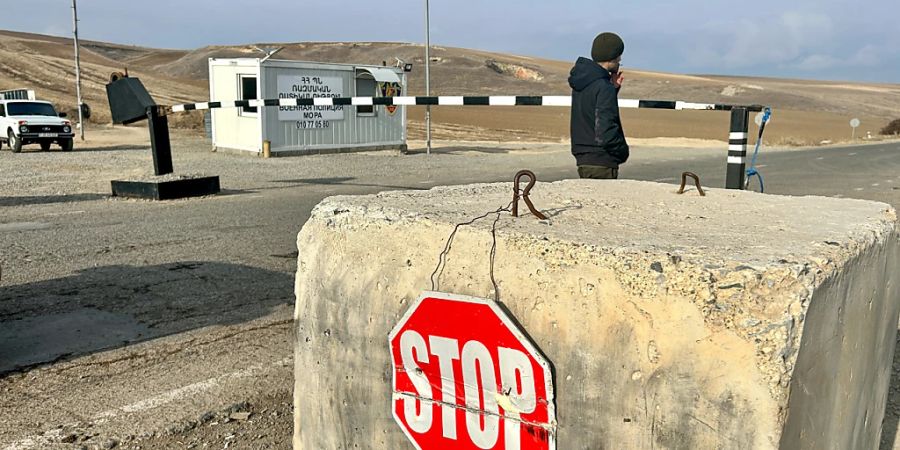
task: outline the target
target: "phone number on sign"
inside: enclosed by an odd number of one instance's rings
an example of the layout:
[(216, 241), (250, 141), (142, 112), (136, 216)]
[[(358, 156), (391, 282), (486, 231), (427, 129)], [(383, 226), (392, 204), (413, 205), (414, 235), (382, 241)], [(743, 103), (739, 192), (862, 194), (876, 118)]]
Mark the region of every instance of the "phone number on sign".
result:
[(331, 121), (296, 121), (296, 129), (314, 129), (331, 128)]

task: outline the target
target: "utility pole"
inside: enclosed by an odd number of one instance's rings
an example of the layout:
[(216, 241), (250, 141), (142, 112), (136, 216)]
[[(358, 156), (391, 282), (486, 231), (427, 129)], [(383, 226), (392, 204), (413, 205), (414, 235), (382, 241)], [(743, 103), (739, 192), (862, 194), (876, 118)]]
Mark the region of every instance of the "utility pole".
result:
[[(425, 0), (425, 15), (426, 35), (425, 58), (425, 82), (426, 96), (430, 96), (430, 23), (429, 0)], [(430, 155), (432, 147), (431, 138), (431, 105), (426, 105), (426, 140), (427, 154)]]
[(74, 36), (75, 58), (76, 87), (78, 118), (78, 126), (80, 130), (80, 136), (83, 142), (85, 138), (85, 127), (83, 117), (83, 104), (81, 90), (80, 57), (80, 50), (78, 36), (77, 0), (72, 0)]

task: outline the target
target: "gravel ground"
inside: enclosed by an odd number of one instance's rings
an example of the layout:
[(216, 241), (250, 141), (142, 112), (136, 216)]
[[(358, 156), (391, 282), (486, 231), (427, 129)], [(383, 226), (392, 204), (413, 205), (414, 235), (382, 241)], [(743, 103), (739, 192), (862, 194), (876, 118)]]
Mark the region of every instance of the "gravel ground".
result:
[[(517, 170), (529, 168), (545, 181), (576, 177), (566, 144), (439, 142), (433, 155), (425, 156), (420, 143), (411, 143), (412, 153), (384, 152), (265, 159), (212, 153), (207, 139), (182, 132), (172, 133), (175, 175), (202, 173), (221, 176), (223, 195), (193, 200), (154, 202), (110, 198), (110, 180), (149, 176), (153, 166), (144, 129), (121, 128), (96, 130), (72, 153), (28, 151), (14, 155), (4, 148), (0, 155), (0, 344), (21, 352), (12, 362), (6, 352), (0, 354), (0, 449), (143, 448), (290, 448), (292, 371), (291, 326), (297, 233), (314, 205), (329, 195), (370, 193), (395, 189), (424, 189), (439, 185), (508, 181)], [(874, 146), (766, 152), (761, 161), (769, 193), (842, 196), (884, 201), (900, 208), (900, 146), (894, 143)], [(621, 177), (673, 183), (685, 169), (700, 174), (705, 186), (721, 186), (724, 181), (724, 151), (716, 148), (637, 148)], [(900, 368), (897, 357), (882, 449), (892, 447), (900, 414)]]

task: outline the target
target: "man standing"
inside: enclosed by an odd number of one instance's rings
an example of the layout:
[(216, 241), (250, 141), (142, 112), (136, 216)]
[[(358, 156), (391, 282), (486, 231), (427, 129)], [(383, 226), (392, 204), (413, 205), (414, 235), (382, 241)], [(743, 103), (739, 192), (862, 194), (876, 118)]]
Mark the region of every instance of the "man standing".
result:
[(568, 81), (572, 89), (571, 130), (572, 152), (576, 160), (579, 176), (583, 178), (606, 179), (617, 179), (618, 169), (629, 158), (629, 147), (624, 136), (619, 113), (617, 95), (624, 79), (620, 70), (621, 56), (624, 51), (624, 42), (617, 34), (605, 32), (599, 35), (594, 39), (591, 53), (592, 59), (579, 57), (571, 71)]

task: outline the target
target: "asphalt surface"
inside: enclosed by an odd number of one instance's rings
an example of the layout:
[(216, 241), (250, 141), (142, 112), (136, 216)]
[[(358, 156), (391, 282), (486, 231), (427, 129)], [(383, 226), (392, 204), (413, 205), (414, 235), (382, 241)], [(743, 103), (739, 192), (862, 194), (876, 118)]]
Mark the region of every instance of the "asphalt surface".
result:
[[(221, 175), (224, 193), (216, 197), (159, 203), (108, 198), (108, 180), (149, 171), (150, 153), (142, 149), (56, 153), (0, 153), (0, 412), (0, 448), (98, 448), (113, 438), (123, 448), (170, 448), (177, 443), (209, 444), (204, 436), (191, 436), (203, 417), (242, 402), (267, 411), (267, 398), (283, 402), (291, 389), (291, 321), (297, 233), (319, 200), (336, 194), (362, 194), (397, 189), (424, 189), (440, 185), (509, 181), (518, 169), (533, 169), (542, 182), (576, 177), (573, 161), (563, 144), (473, 144), (440, 146), (433, 155), (385, 153), (335, 155), (265, 160), (208, 153), (204, 140), (190, 137), (175, 145), (177, 171)], [(885, 202), (900, 209), (900, 143), (798, 150), (766, 150), (759, 162), (769, 194), (842, 196)], [(632, 159), (619, 173), (624, 178), (675, 183), (683, 170), (699, 174), (705, 187), (724, 186), (725, 150), (660, 149), (636, 148)], [(252, 448), (289, 448), (290, 417), (283, 417), (267, 431), (232, 432), (231, 441)], [(900, 410), (900, 380), (895, 369), (883, 448), (892, 448)]]

